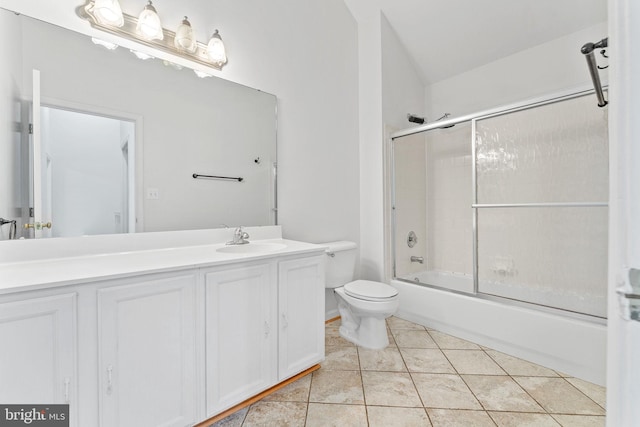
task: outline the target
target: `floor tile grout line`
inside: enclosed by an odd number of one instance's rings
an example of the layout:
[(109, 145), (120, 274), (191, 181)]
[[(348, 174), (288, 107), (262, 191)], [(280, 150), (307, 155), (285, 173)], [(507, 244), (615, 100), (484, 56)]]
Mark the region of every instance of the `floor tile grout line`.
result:
[(481, 350), (493, 363), (499, 367), (502, 372), (506, 375), (510, 375), (505, 368), (501, 365), (493, 358), (487, 352), (484, 348), (481, 348)]
[(433, 426), (433, 422), (429, 413), (427, 410), (425, 403), (418, 389), (414, 379), (409, 370), (405, 360), (404, 356), (400, 350), (400, 347), (396, 346), (397, 347), (404, 364), (407, 369), (410, 378), (416, 393), (429, 422), (431, 426)]
[[(532, 395), (515, 379), (516, 377), (527, 378), (551, 378), (555, 379), (558, 378), (562, 379), (571, 386), (598, 406), (602, 408), (602, 406), (600, 405), (583, 392), (576, 387), (569, 381), (564, 377), (561, 376), (557, 377), (542, 376), (520, 375), (516, 376), (512, 375), (503, 368), (498, 361), (493, 358), (485, 349), (482, 349), (484, 353), (494, 361), (506, 374), (520, 389), (534, 401), (544, 410), (547, 415), (551, 416), (552, 414), (545, 406)], [(579, 414), (568, 414), (571, 415), (581, 415)], [(550, 369), (545, 367), (543, 368)]]
[(313, 372), (309, 375), (311, 375), (309, 382), (309, 389), (307, 393), (307, 397), (306, 402), (307, 408), (305, 414), (305, 420), (304, 424), (306, 427), (309, 417), (310, 402), (310, 398), (313, 382), (313, 378), (314, 372)]
[[(545, 414), (550, 415), (549, 411), (545, 407), (543, 404), (536, 399), (510, 375), (508, 374), (506, 375), (487, 375), (490, 376), (505, 376), (510, 378), (524, 393), (528, 396), (543, 410)], [(498, 412), (506, 412), (529, 413), (543, 413), (541, 412), (536, 412), (514, 411), (510, 411), (492, 410)], [(527, 377), (530, 378), (537, 378), (535, 377)], [(471, 373), (466, 375), (472, 375)], [(475, 397), (475, 392), (474, 395)], [(464, 378), (463, 379), (464, 382)]]
[(606, 411), (606, 408), (601, 405), (588, 395), (584, 392), (581, 390), (565, 377), (561, 377), (561, 378), (580, 393), (590, 400), (598, 406)]
[(251, 408), (251, 406), (250, 405), (247, 409), (247, 410), (242, 418), (242, 420), (240, 424), (240, 427), (242, 427), (245, 423), (248, 415)]
[[(337, 345), (332, 347), (356, 347), (357, 370), (325, 369), (329, 371), (345, 371), (358, 372), (361, 383), (364, 404), (348, 403), (310, 402), (310, 398), (313, 381), (313, 373), (310, 379), (309, 388), (307, 395), (306, 407), (305, 418), (305, 426), (307, 423), (310, 403), (315, 403), (323, 405), (333, 405), (364, 406), (367, 422), (370, 426), (368, 408), (375, 406), (393, 408), (399, 408), (399, 406), (391, 405), (368, 405), (366, 396), (363, 377), (363, 372), (408, 373), (416, 393), (429, 422), (433, 425), (428, 409), (439, 409), (453, 411), (471, 411), (484, 412), (489, 417), (493, 424), (497, 424), (491, 413), (537, 414), (548, 416), (557, 423), (562, 424), (555, 416), (577, 416), (599, 418), (606, 417), (606, 409), (586, 393), (568, 380), (574, 377), (563, 375), (553, 370), (559, 376), (539, 375), (511, 375), (488, 351), (498, 351), (490, 348), (479, 347), (505, 374), (461, 374), (443, 350), (478, 350), (476, 349), (443, 349), (433, 337), (429, 330), (424, 328), (435, 344), (437, 348), (409, 347), (402, 347), (397, 344), (393, 330), (386, 324), (391, 335), (389, 347), (393, 348), (400, 356), (405, 371), (396, 371), (373, 369), (362, 369), (360, 357), (360, 346)], [(540, 412), (497, 410), (488, 410), (473, 391), (462, 375), (473, 376), (484, 376), (507, 377), (512, 381), (545, 412)], [(552, 413), (536, 399), (521, 385), (515, 380), (518, 378), (541, 378), (557, 380), (559, 377), (580, 395), (585, 397), (599, 408), (605, 410), (604, 414), (593, 413), (589, 414), (581, 414), (576, 411), (557, 413)], [(428, 408), (419, 393), (414, 378), (414, 374), (452, 375), (461, 379), (467, 388), (483, 409)], [(439, 350), (455, 372), (454, 374), (410, 371), (401, 349), (434, 350)], [(245, 426), (252, 404), (242, 416), (241, 425)], [(416, 331), (420, 330), (407, 328), (402, 330), (410, 330)], [(418, 408), (412, 406), (408, 406), (405, 408)]]
[[(430, 425), (433, 426), (433, 422), (420, 393), (419, 392), (414, 379), (403, 355), (401, 349), (402, 347), (399, 346), (395, 337), (394, 331), (387, 322), (387, 326), (393, 338), (395, 346), (398, 351), (412, 383), (417, 396), (421, 404), (421, 408), (424, 412)], [(425, 330), (430, 338), (433, 339), (425, 327)]]

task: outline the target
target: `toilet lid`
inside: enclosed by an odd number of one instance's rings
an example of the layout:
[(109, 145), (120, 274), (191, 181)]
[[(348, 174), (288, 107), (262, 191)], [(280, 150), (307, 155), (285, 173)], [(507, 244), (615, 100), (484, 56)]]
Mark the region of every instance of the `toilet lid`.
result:
[(386, 284), (379, 282), (364, 280), (358, 280), (345, 284), (344, 286), (345, 293), (350, 296), (364, 300), (377, 301), (391, 298), (397, 295), (398, 291), (394, 288)]

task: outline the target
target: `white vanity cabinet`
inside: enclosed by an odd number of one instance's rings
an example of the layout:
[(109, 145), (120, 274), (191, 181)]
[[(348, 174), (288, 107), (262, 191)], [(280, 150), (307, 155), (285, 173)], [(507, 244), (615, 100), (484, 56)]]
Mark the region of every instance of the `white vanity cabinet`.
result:
[(77, 356), (76, 331), (76, 293), (43, 296), (37, 293), (31, 293), (23, 299), (15, 300), (15, 296), (4, 297), (0, 301), (0, 401), (4, 404), (70, 404), (70, 417), (72, 426), (77, 425), (76, 411), (74, 405), (77, 401), (77, 381), (76, 360)]
[[(72, 239), (79, 252), (56, 258), (31, 259), (25, 255), (0, 263), (0, 403), (37, 404), (69, 403), (71, 426), (126, 427), (172, 427), (193, 426), (263, 392), (323, 361), (324, 355), (324, 250), (322, 246), (282, 239), (279, 226), (249, 229), (256, 240), (245, 246), (228, 248), (229, 230), (187, 232), (145, 233), (129, 236), (85, 238)], [(10, 242), (25, 250), (34, 247), (42, 249), (41, 258), (55, 249), (64, 255), (68, 240), (45, 239), (41, 242)], [(130, 243), (138, 243), (131, 251), (119, 252)], [(82, 255), (86, 245), (95, 255)], [(99, 252), (103, 244), (112, 251)], [(14, 250), (6, 247), (5, 258)]]
[(280, 261), (278, 267), (278, 280), (279, 341), (278, 345), (279, 351), (278, 380), (282, 381), (318, 363), (324, 359), (324, 325), (325, 315), (324, 256), (309, 257)]
[(265, 262), (239, 264), (205, 271), (206, 319), (206, 363), (207, 415), (212, 416), (272, 386), (277, 380), (277, 286), (276, 263), (270, 260)]
[(196, 296), (197, 274), (193, 271), (141, 276), (134, 279), (107, 282), (97, 290), (98, 348), (98, 372), (100, 425), (125, 427), (130, 426), (181, 426), (192, 425), (198, 421), (197, 412), (197, 317)]
[(260, 262), (239, 264), (223, 268), (216, 268), (205, 272), (206, 316), (207, 416), (211, 416), (231, 407), (322, 361), (324, 357), (324, 280), (323, 257), (315, 255), (302, 257), (269, 260)]

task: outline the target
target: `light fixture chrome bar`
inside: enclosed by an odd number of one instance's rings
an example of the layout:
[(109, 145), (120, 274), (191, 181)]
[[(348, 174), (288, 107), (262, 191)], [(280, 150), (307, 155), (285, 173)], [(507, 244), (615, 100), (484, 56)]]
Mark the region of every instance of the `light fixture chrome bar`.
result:
[(122, 27), (116, 27), (102, 24), (95, 16), (93, 12), (94, 4), (94, 0), (88, 0), (86, 4), (76, 8), (76, 14), (81, 18), (87, 21), (93, 28), (121, 37), (125, 37), (143, 45), (163, 51), (168, 53), (186, 58), (199, 64), (219, 70), (225, 65), (213, 62), (208, 59), (207, 50), (207, 45), (200, 42), (196, 41), (196, 49), (193, 53), (177, 49), (174, 44), (175, 32), (162, 28), (164, 36), (163, 40), (148, 40), (139, 35), (137, 31), (137, 26), (138, 20), (136, 17), (123, 13), (124, 23)]
[(545, 208), (550, 207), (554, 208), (561, 207), (608, 207), (608, 202), (559, 202), (555, 203), (521, 203), (499, 204), (479, 204), (475, 203), (470, 206), (475, 209), (482, 208)]

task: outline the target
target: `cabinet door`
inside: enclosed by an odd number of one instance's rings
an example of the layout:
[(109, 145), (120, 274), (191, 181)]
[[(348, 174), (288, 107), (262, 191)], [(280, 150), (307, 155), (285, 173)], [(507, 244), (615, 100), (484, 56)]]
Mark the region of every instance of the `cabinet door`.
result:
[(277, 355), (277, 329), (275, 309), (277, 303), (276, 294), (276, 278), (274, 265), (270, 264), (251, 264), (209, 272), (205, 275), (206, 291), (206, 318), (207, 412), (210, 416), (241, 402), (275, 384), (277, 377), (276, 359)]
[(184, 426), (196, 423), (196, 309), (195, 296), (196, 274), (141, 279), (118, 286), (99, 289), (98, 297), (100, 413), (101, 425), (105, 427), (148, 426)]
[(310, 257), (279, 262), (279, 382), (310, 367), (324, 359), (324, 305), (325, 290), (323, 257)]
[(74, 404), (77, 400), (76, 389), (76, 367), (75, 363), (77, 352), (75, 337), (76, 294), (64, 294), (62, 295), (26, 299), (21, 301), (0, 303), (0, 342), (2, 346), (0, 353), (0, 401), (4, 404), (70, 404), (70, 413), (71, 425), (76, 425), (76, 408)]

